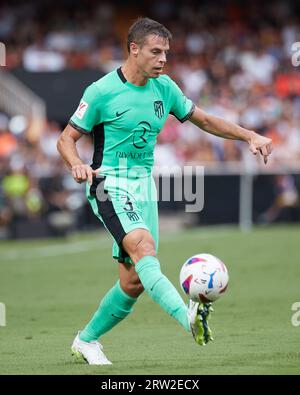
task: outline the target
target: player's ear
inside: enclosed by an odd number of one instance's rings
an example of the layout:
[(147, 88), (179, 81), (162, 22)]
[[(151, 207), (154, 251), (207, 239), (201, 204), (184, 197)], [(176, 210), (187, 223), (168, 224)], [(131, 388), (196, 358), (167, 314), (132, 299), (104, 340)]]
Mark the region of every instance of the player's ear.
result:
[(130, 44), (130, 51), (133, 55), (134, 56), (136, 57), (138, 55), (139, 47), (136, 43), (132, 42)]

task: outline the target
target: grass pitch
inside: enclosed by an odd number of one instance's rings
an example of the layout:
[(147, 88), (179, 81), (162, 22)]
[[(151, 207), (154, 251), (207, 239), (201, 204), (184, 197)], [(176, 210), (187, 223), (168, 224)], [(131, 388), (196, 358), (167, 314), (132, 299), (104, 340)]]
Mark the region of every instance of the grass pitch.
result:
[(130, 316), (101, 339), (108, 358), (113, 362), (112, 366), (94, 367), (76, 362), (71, 357), (70, 346), (77, 331), (83, 327), (93, 314), (102, 296), (117, 279), (117, 266), (111, 258), (111, 238), (104, 233), (86, 234), (65, 239), (40, 241), (0, 242), (0, 302), (5, 303), (7, 325), (0, 328), (0, 374), (177, 374), (300, 374), (300, 355), (299, 348), (300, 326), (293, 326), (291, 320), (294, 313), (291, 309), (293, 303), (300, 302), (300, 256), (299, 252), (300, 226), (281, 226), (269, 228), (258, 228), (246, 234), (229, 227), (195, 229), (161, 236), (159, 257), (163, 271), (184, 296), (180, 290), (178, 278), (182, 263), (191, 255), (202, 252), (214, 253), (226, 263), (230, 276), (229, 287), (224, 297), (215, 303), (211, 324), (216, 341), (204, 347), (198, 346), (189, 334), (146, 295), (142, 295), (133, 312)]

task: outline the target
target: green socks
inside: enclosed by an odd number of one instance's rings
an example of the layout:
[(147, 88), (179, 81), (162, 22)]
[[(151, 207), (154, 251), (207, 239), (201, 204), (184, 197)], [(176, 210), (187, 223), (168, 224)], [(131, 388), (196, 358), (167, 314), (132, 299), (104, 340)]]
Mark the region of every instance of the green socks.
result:
[(133, 310), (133, 306), (137, 299), (130, 296), (123, 291), (120, 286), (120, 282), (118, 281), (113, 288), (111, 288), (102, 300), (97, 311), (95, 313), (91, 320), (80, 334), (79, 337), (82, 340), (88, 342), (96, 340), (105, 333), (111, 329), (128, 315)]
[[(190, 328), (187, 316), (187, 307), (176, 289), (170, 281), (161, 272), (159, 262), (156, 257), (150, 256), (145, 256), (135, 265), (135, 269), (148, 295), (166, 311), (169, 315), (173, 317), (189, 332)], [(97, 310), (91, 320), (86, 326), (79, 336), (81, 340), (88, 342), (95, 340), (111, 329), (127, 316), (133, 310), (133, 306), (138, 299), (130, 296), (123, 291), (120, 286), (119, 280), (112, 289), (111, 288), (102, 300)]]
[(176, 289), (170, 281), (161, 273), (159, 262), (157, 258), (152, 256), (143, 257), (135, 266), (135, 269), (148, 295), (166, 311), (169, 315), (173, 317), (189, 332), (190, 328), (187, 316), (187, 307)]

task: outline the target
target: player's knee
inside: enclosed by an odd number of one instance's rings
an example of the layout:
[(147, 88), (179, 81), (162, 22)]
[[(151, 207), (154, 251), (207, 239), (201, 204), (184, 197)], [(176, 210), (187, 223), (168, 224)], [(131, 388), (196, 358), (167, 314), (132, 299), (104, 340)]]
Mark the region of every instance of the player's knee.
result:
[(156, 256), (156, 252), (155, 245), (153, 240), (149, 239), (150, 240), (143, 240), (137, 245), (135, 250), (133, 254), (131, 254), (131, 258), (135, 264), (144, 257), (147, 256)]
[(154, 241), (150, 239), (151, 240), (146, 240), (141, 242), (137, 247), (137, 255), (138, 255), (140, 259), (145, 256), (155, 256), (156, 254), (155, 246)]
[(141, 282), (139, 280), (137, 281), (129, 281), (121, 283), (121, 287), (125, 293), (127, 293), (129, 296), (137, 298), (137, 297), (143, 293), (144, 289), (144, 288)]
[(140, 259), (141, 259), (146, 256), (156, 256), (156, 252), (155, 243), (151, 235), (147, 233), (137, 235), (135, 236), (139, 236), (131, 240), (131, 244), (127, 243), (126, 247), (129, 254), (131, 258), (135, 265)]

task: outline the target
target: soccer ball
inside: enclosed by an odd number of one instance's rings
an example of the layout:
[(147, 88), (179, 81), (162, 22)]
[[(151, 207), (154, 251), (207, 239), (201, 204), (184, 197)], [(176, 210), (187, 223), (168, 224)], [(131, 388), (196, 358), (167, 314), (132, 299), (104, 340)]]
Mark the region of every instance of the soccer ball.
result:
[(187, 294), (189, 298), (196, 302), (204, 303), (213, 302), (223, 295), (227, 288), (229, 279), (227, 268), (221, 260), (210, 254), (203, 253), (201, 254), (195, 255), (189, 258), (183, 265), (180, 272), (180, 284), (183, 291)]

